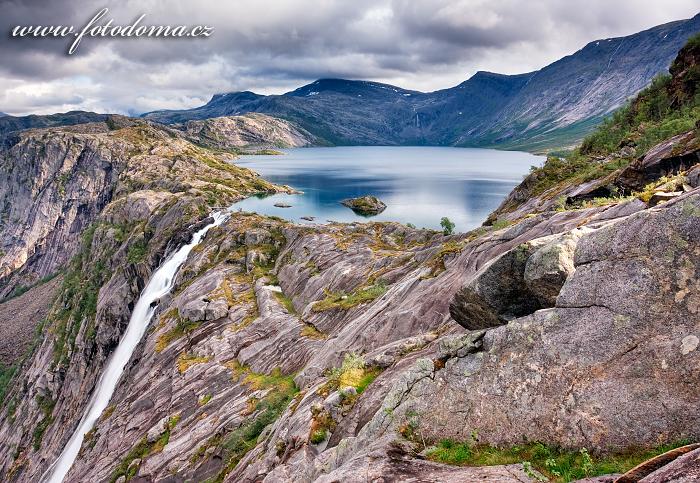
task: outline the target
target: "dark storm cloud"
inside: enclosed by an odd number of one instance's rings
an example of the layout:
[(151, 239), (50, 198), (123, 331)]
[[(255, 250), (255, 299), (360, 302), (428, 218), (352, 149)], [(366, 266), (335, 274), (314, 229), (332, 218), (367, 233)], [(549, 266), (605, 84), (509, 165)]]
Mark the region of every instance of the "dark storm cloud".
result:
[[(694, 0), (673, 0), (658, 2), (591, 0), (583, 2), (556, 0), (525, 2), (510, 0), (331, 0), (319, 1), (297, 0), (241, 0), (230, 2), (201, 0), (197, 3), (159, 0), (133, 1), (32, 1), (0, 0), (0, 28), (4, 33), (0, 41), (0, 110), (15, 114), (56, 111), (79, 108), (133, 113), (156, 109), (191, 107), (205, 102), (215, 92), (250, 89), (262, 93), (283, 92), (321, 77), (340, 77), (372, 79), (421, 90), (434, 90), (459, 83), (479, 69), (511, 73), (531, 71), (574, 51), (593, 39), (627, 34), (671, 20), (690, 17), (696, 13)], [(205, 39), (123, 39), (85, 38), (75, 56), (65, 55), (71, 39), (10, 39), (9, 30), (16, 25), (73, 25), (80, 29), (96, 12), (107, 5), (115, 24), (128, 24), (144, 12), (146, 25), (209, 25), (215, 28), (212, 36)]]

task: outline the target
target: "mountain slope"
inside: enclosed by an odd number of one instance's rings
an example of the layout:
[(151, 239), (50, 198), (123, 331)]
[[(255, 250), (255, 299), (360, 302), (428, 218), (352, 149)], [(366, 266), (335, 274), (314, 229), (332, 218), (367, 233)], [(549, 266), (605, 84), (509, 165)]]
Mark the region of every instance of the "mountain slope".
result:
[(665, 72), (680, 48), (693, 33), (700, 31), (700, 14), (691, 19), (668, 23), (630, 36), (591, 42), (579, 51), (532, 73), (517, 75), (508, 75), (480, 72), (458, 86), (430, 93), (422, 93), (375, 82), (334, 79), (322, 79), (283, 95), (266, 96), (243, 92), (216, 95), (204, 106), (190, 110), (153, 112), (143, 115), (150, 119), (168, 123), (250, 112), (262, 112), (294, 121), (314, 134), (336, 144), (353, 144), (494, 146), (535, 149), (571, 144), (581, 139), (607, 114), (648, 84), (655, 75)]
[[(700, 306), (700, 149), (697, 130), (700, 40), (694, 39), (678, 56), (669, 79), (655, 83), (587, 140), (568, 160), (551, 159), (516, 190), (524, 197), (501, 211), (500, 223), (453, 236), (391, 223), (303, 225), (236, 211), (193, 249), (175, 277), (174, 291), (158, 300), (155, 317), (128, 364), (106, 410), (86, 437), (66, 481), (364, 482), (377, 480), (537, 482), (533, 468), (557, 482), (628, 470), (643, 460), (687, 440), (700, 442), (700, 341), (697, 323)], [(70, 210), (81, 189), (89, 194), (96, 176), (86, 176), (80, 163), (93, 158), (95, 170), (113, 167), (113, 180), (101, 184), (113, 193), (99, 210), (93, 196), (84, 201), (95, 215), (74, 250), (47, 316), (25, 358), (10, 371), (0, 370), (0, 480), (14, 482), (37, 481), (63, 448), (93, 391), (101, 369), (121, 337), (139, 294), (157, 265), (207, 219), (209, 210), (256, 191), (281, 190), (180, 137), (174, 129), (126, 119), (118, 130), (101, 123), (22, 132), (18, 144), (2, 152), (6, 167), (0, 178), (40, 211)], [(652, 185), (635, 196), (621, 198), (609, 189), (605, 199), (582, 205), (576, 199), (580, 176), (596, 184), (640, 179)], [(20, 189), (9, 166), (35, 166), (39, 176), (30, 189)], [(616, 159), (621, 166), (611, 179), (607, 167)]]

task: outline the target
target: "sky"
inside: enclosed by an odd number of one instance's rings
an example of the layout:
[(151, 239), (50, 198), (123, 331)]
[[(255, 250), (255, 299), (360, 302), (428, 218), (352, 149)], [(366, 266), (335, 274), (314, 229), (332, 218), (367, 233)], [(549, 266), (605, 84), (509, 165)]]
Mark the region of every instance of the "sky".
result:
[[(699, 12), (697, 0), (533, 0), (527, 1), (501, 0), (199, 0), (195, 2), (155, 0), (94, 1), (90, 0), (0, 0), (0, 108), (0, 112), (16, 115), (53, 113), (74, 110), (136, 114), (153, 110), (192, 108), (206, 103), (214, 93), (248, 90), (263, 94), (279, 94), (324, 77), (375, 80), (414, 90), (429, 91), (455, 86), (481, 70), (511, 74), (534, 71), (599, 39), (628, 35), (669, 21), (690, 18)], [(66, 54), (74, 38), (20, 38), (10, 36), (15, 26), (70, 26), (79, 31), (104, 7), (110, 10), (98, 25), (112, 18), (113, 24), (127, 26), (145, 13), (140, 25), (205, 26), (212, 28), (209, 37), (185, 38), (83, 38), (75, 54)]]

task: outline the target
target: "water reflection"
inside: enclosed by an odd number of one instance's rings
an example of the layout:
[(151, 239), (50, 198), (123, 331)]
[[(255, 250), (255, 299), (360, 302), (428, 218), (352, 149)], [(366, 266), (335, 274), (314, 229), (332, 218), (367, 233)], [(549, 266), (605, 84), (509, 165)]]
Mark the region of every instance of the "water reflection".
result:
[[(276, 195), (246, 199), (235, 205), (243, 210), (278, 216), (303, 223), (302, 217), (314, 217), (316, 222), (335, 221), (368, 221), (340, 204), (343, 199), (369, 194), (377, 196), (387, 204), (387, 210), (370, 220), (409, 222), (419, 227), (439, 228), (440, 217), (446, 216), (455, 222), (459, 231), (465, 231), (480, 225), (486, 217), (524, 176), (531, 165), (540, 164), (544, 159), (527, 153), (481, 149), (430, 147), (338, 147), (334, 148), (308, 148), (287, 150), (285, 156), (247, 156), (235, 161), (240, 165), (253, 169), (272, 182), (289, 185), (304, 192), (304, 195)], [(274, 207), (275, 203), (291, 204), (291, 208)]]

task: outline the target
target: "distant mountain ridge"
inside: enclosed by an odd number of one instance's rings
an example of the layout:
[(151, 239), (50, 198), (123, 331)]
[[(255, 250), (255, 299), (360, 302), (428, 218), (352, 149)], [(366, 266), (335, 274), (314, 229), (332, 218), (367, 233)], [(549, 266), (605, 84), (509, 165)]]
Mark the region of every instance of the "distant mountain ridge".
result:
[(458, 86), (429, 93), (414, 91), (375, 82), (338, 79), (321, 79), (285, 94), (265, 96), (248, 91), (216, 94), (206, 105), (189, 110), (159, 111), (143, 114), (146, 118), (166, 123), (181, 123), (189, 120), (255, 112), (260, 112), (295, 122), (308, 131), (335, 144), (495, 146), (509, 148), (538, 149), (572, 144), (578, 141), (608, 113), (618, 107), (648, 84), (653, 77), (666, 71), (674, 57), (690, 36), (700, 30), (700, 13), (693, 18), (664, 24), (629, 36), (592, 41), (580, 50), (534, 72), (516, 75), (506, 75), (480, 71)]

